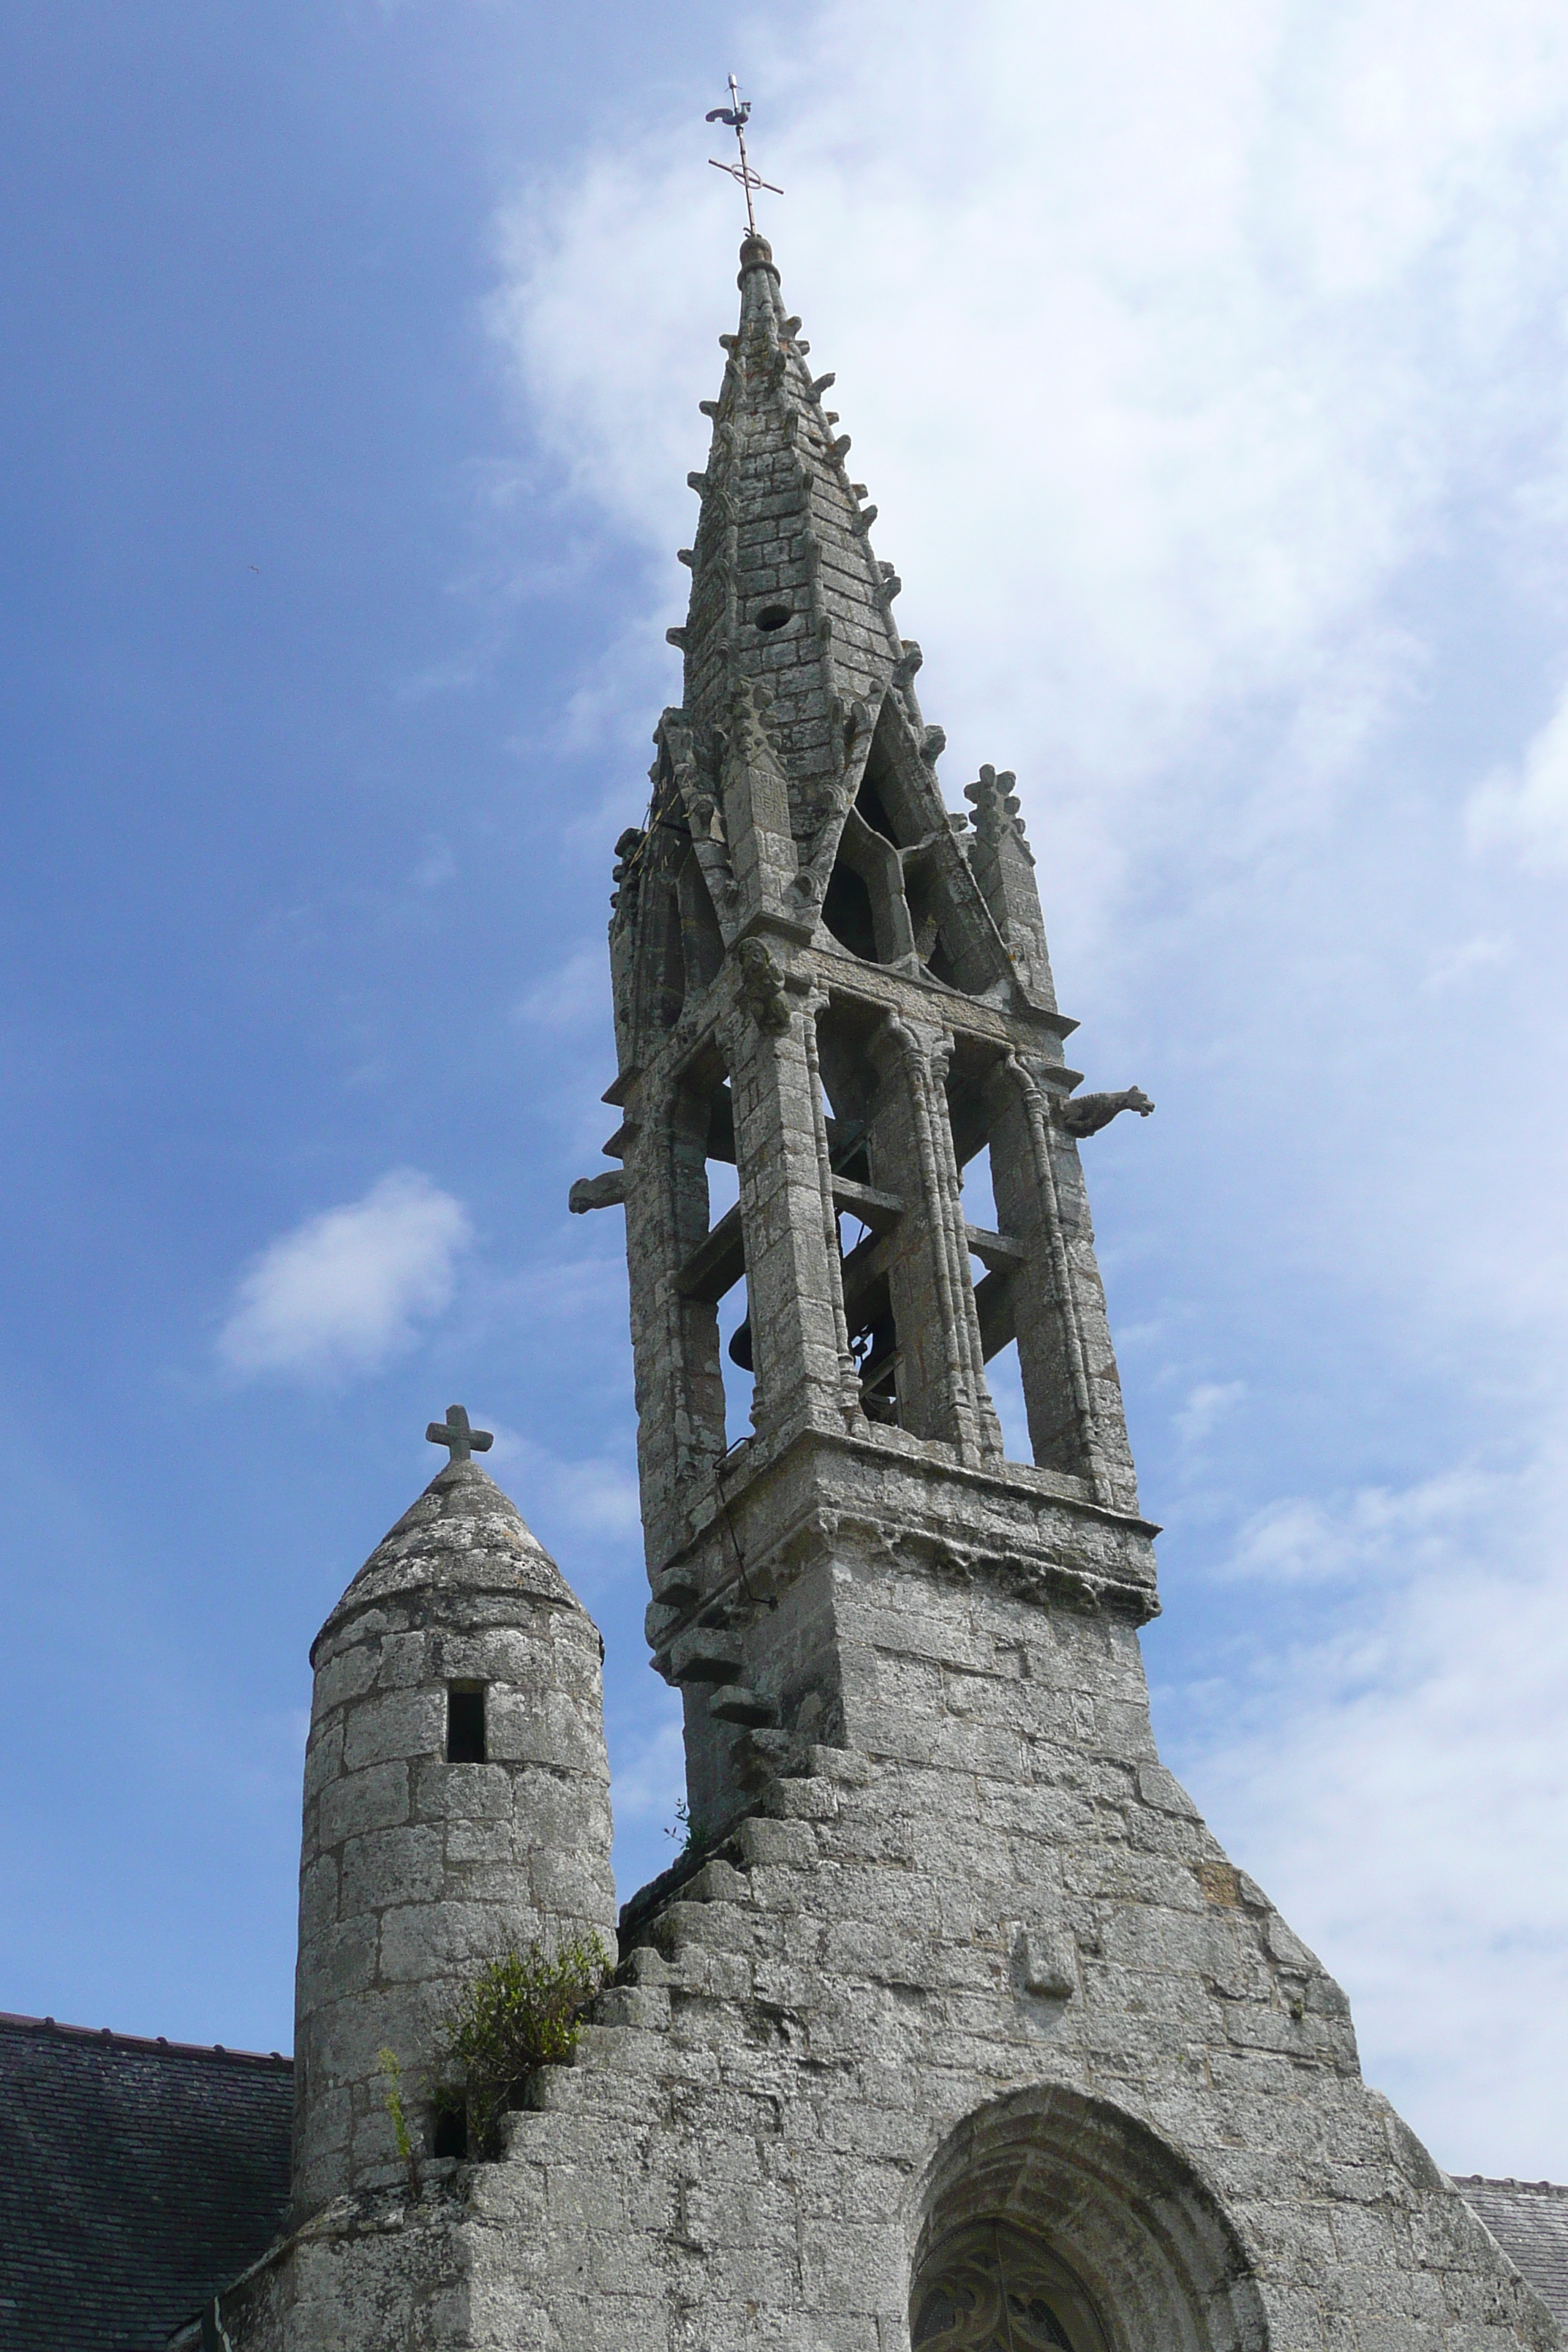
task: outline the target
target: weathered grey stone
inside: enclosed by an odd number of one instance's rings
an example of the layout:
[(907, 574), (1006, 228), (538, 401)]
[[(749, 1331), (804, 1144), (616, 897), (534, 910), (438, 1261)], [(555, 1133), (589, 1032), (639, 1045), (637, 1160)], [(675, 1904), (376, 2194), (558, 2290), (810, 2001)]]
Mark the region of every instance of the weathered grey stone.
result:
[[(460, 1982), (481, 1964), (535, 1935), (611, 1930), (614, 1916), (596, 1633), (510, 1503), (469, 1459), (451, 1462), (360, 1572), (318, 1641), (310, 1771), (307, 1779), (297, 2017), (296, 2210), (302, 2219), (341, 2194), (388, 2183), (400, 2174), (388, 2116), (381, 2052), (397, 2056), (415, 2146), (428, 2154), (443, 2015)], [(487, 1736), (496, 1734), (494, 1761), (445, 1760), (449, 1687), (483, 1685)]]
[(1016, 1964), (1020, 1989), (1026, 1993), (1066, 2000), (1077, 1990), (1077, 1972), (1072, 1947), (1066, 1937), (1053, 1929), (1024, 1927), (1018, 1930), (1015, 1946)]
[[(573, 2063), (534, 2076), (497, 2163), (426, 2168), (418, 2199), (397, 2159), (375, 2053), (398, 2048), (426, 2132), (445, 2001), (473, 1961), (537, 1927), (609, 1927), (597, 1641), (553, 1566), (471, 1462), (446, 1470), (357, 1577), (319, 1641), (301, 1892), (297, 2233), (223, 2300), (233, 2352), (886, 2352), (1054, 2345), (1082, 2352), (1542, 2352), (1558, 2341), (1545, 2309), (1390, 2107), (1361, 2082), (1344, 1995), (1213, 1837), (1155, 1752), (1137, 1633), (1157, 1607), (1076, 1143), (1118, 1097), (1071, 1097), (1037, 890), (1010, 774), (981, 770), (971, 836), (942, 805), (913, 684), (921, 652), (894, 634), (885, 579), (765, 244), (749, 238), (691, 561), (683, 704), (660, 720), (649, 821), (618, 843), (612, 961), (625, 1175), (588, 1188), (625, 1204), (652, 1647), (683, 1696), (691, 1823), (704, 1851), (627, 1906), (618, 1981), (599, 1998)], [(726, 1429), (716, 1301), (743, 1276), (755, 1394), (750, 1432)], [(457, 1678), (493, 1689), (488, 1762), (444, 1762), (445, 1689)], [(984, 1366), (1016, 1344), (1034, 1461), (1005, 1461)], [(962, 1177), (987, 1154), (999, 1232), (965, 1216)], [(740, 1210), (710, 1223), (707, 1163), (734, 1160)]]

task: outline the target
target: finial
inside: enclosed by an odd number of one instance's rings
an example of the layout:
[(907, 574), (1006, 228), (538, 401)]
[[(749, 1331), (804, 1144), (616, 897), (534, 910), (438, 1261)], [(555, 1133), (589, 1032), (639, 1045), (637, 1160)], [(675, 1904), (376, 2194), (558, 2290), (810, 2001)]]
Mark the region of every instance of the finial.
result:
[(732, 165), (710, 158), (712, 166), (725, 172), (742, 184), (745, 195), (749, 236), (754, 240), (758, 235), (752, 199), (752, 189), (762, 188), (782, 195), (783, 190), (762, 179), (749, 164), (743, 129), (751, 115), (751, 102), (741, 99), (736, 78), (732, 73), (727, 79), (731, 100), (730, 107), (710, 110), (705, 119), (710, 123), (718, 121), (733, 129), (737, 138), (740, 158), (739, 165)]
[(471, 1428), (466, 1409), (458, 1403), (449, 1406), (444, 1422), (432, 1422), (427, 1425), (426, 1435), (427, 1442), (447, 1446), (451, 1464), (468, 1460), (474, 1451), (488, 1451), (493, 1444), (493, 1433)]

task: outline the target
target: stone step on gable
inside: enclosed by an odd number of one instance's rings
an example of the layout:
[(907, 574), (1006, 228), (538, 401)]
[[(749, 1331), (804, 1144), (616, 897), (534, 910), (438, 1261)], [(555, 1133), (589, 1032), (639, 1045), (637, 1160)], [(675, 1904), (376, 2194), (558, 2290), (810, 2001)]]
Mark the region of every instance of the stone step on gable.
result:
[(683, 1901), (708, 1904), (747, 1903), (750, 1899), (751, 1891), (747, 1876), (726, 1860), (716, 1856), (708, 1860), (682, 1891)]
[(838, 1790), (827, 1777), (813, 1777), (773, 1780), (767, 1788), (763, 1800), (763, 1810), (775, 1820), (831, 1822), (837, 1818), (839, 1804)]
[(590, 2021), (595, 2031), (628, 2027), (643, 2031), (668, 2032), (670, 2021), (670, 1995), (667, 1988), (633, 1985), (608, 1986), (595, 2003)]
[(800, 1908), (789, 1882), (820, 1863), (817, 1824), (837, 1820), (840, 1785), (860, 1785), (873, 1777), (865, 1759), (837, 1751), (813, 1749), (810, 1760), (818, 1770), (771, 1781), (761, 1799), (763, 1810), (742, 1820), (719, 1851), (708, 1856), (660, 1909), (638, 1924), (639, 1941), (624, 1956), (616, 1979), (595, 2000), (570, 2063), (540, 2070), (530, 2082), (527, 2106), (509, 2117), (505, 2129), (506, 2154), (531, 2158), (538, 2153), (534, 2119), (580, 2113), (585, 2105), (606, 2116), (621, 2103), (627, 2082), (637, 2084), (633, 2105), (640, 2103), (647, 2073), (668, 2067), (675, 1995), (723, 2002), (755, 1998), (752, 1965), (761, 1919)]
[(755, 1915), (794, 1911), (799, 1906), (787, 1884), (796, 1872), (815, 1868), (819, 1857), (812, 1822), (837, 1815), (837, 1791), (824, 1776), (812, 1776), (772, 1783), (765, 1800), (771, 1810), (741, 1822), (724, 1851), (710, 1856), (680, 1887), (679, 1895), (640, 1926), (641, 1940), (625, 1956), (616, 1980), (597, 1997), (568, 2067), (542, 2070), (530, 2088), (531, 2112), (553, 2109), (577, 2095), (558, 2086), (556, 2075), (621, 2070), (628, 2059), (616, 2036), (669, 2033), (673, 1991), (724, 2000), (751, 1998)]
[(739, 1823), (733, 1842), (747, 1873), (775, 1868), (805, 1869), (814, 1866), (817, 1859), (817, 1843), (809, 1822), (796, 1817), (752, 1816)]

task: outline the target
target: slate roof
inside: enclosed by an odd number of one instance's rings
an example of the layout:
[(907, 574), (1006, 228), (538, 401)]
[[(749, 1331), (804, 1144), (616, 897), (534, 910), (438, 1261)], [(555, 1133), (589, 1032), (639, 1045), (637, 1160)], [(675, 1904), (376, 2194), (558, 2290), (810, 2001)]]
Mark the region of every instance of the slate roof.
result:
[(1455, 2185), (1527, 2281), (1543, 2298), (1560, 2326), (1568, 2335), (1568, 2187), (1548, 2183), (1456, 2176)]
[(279, 2057), (148, 2041), (0, 2013), (0, 2352), (160, 2352), (173, 2330), (264, 2251), (278, 2231), (288, 2196), (293, 2062)]

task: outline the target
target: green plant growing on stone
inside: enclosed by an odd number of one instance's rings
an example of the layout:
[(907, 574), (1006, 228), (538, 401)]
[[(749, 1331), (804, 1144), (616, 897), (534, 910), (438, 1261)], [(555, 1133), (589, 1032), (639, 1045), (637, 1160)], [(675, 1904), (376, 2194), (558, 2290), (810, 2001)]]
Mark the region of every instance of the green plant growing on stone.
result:
[(501, 2118), (529, 2075), (542, 2066), (569, 2062), (581, 2038), (581, 2014), (603, 1987), (614, 1963), (597, 1933), (561, 1942), (552, 1949), (538, 1938), (488, 1963), (460, 1992), (446, 2019), (446, 2051), (464, 2084), (469, 2150), (481, 2157), (499, 2156)]
[(674, 1808), (675, 1826), (666, 1829), (666, 1836), (681, 1841), (677, 1859), (678, 1863), (703, 1851), (707, 1843), (706, 1838), (695, 1829), (690, 1821), (688, 1801), (681, 1797), (676, 1801)]
[(396, 2054), (390, 2047), (383, 2047), (378, 2053), (378, 2065), (386, 2083), (385, 2107), (392, 2123), (398, 2154), (406, 2169), (412, 2196), (417, 2200), (421, 2195), (421, 2179), (418, 2158), (408, 2126), (402, 2097), (400, 2063)]

